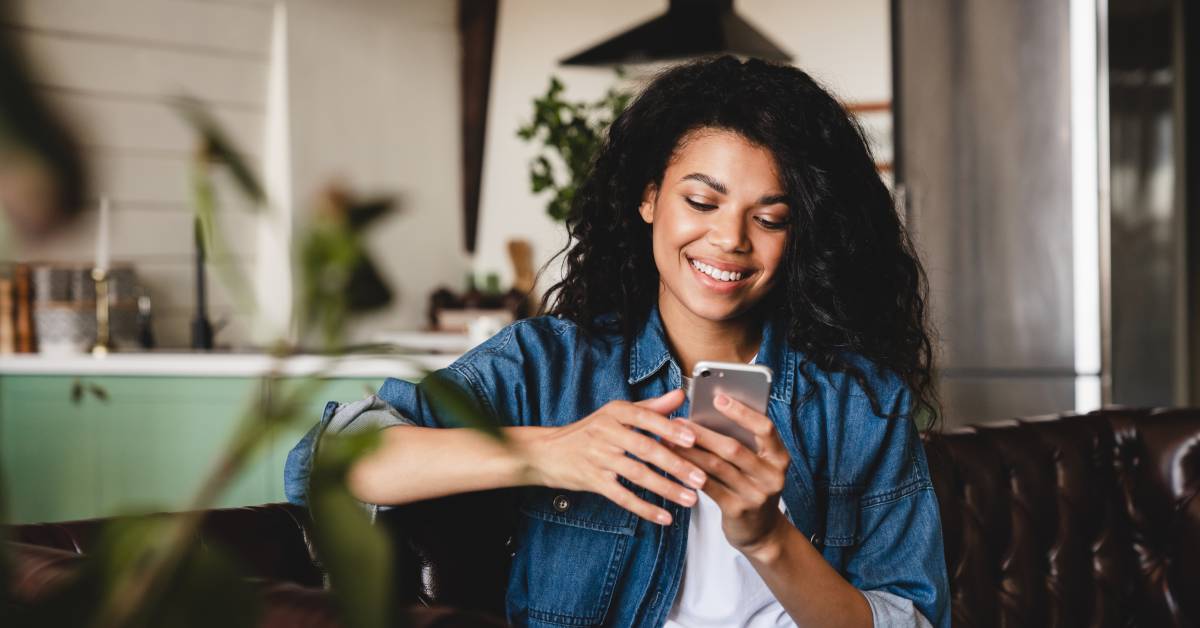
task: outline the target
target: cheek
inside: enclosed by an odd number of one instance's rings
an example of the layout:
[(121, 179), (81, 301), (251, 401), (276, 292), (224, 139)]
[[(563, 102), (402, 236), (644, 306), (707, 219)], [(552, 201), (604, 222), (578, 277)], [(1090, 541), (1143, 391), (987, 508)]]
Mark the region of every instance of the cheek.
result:
[(786, 249), (787, 241), (787, 237), (770, 237), (761, 242), (755, 249), (761, 252), (760, 262), (766, 271), (765, 275), (772, 279), (779, 274), (781, 266)]
[(660, 206), (656, 211), (656, 217), (653, 227), (653, 240), (656, 258), (664, 259), (676, 256), (683, 247), (703, 236), (704, 232), (703, 222), (671, 206)]

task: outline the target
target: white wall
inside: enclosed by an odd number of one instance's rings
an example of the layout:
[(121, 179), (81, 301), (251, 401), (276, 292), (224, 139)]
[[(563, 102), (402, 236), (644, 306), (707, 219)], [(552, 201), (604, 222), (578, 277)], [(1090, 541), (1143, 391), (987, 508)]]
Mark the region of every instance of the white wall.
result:
[[(531, 240), (538, 263), (544, 262), (566, 242), (562, 226), (545, 216), (545, 199), (530, 193), (527, 165), (536, 150), (516, 137), (515, 129), (531, 115), (533, 99), (544, 93), (551, 73), (565, 82), (567, 98), (596, 99), (614, 82), (613, 73), (607, 69), (559, 67), (556, 61), (665, 11), (666, 0), (615, 0), (565, 3), (553, 0), (510, 0), (501, 2), (494, 63), (485, 156), (478, 251), (474, 265), (478, 272), (499, 271), (505, 282), (512, 280), (505, 242), (519, 236)], [(844, 102), (890, 101), (890, 42), (887, 0), (740, 0), (735, 6), (739, 14), (793, 55), (794, 63), (831, 88)]]
[(389, 0), (289, 0), (289, 78), (293, 185), (297, 223), (304, 224), (312, 195), (336, 178), (358, 192), (397, 194), (400, 212), (373, 226), (368, 243), (382, 271), (397, 292), (398, 302), (391, 308), (360, 321), (349, 334), (363, 338), (373, 330), (423, 327), (429, 294), (440, 284), (459, 287), (469, 266), (462, 247), (459, 100), (459, 52), (455, 2), (438, 0), (403, 1)]

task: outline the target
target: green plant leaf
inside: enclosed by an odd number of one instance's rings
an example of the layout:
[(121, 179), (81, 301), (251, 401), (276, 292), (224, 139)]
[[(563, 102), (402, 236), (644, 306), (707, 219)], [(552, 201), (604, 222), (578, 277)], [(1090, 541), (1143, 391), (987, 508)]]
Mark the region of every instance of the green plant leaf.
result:
[(198, 99), (186, 96), (173, 98), (173, 105), (185, 120), (201, 138), (204, 153), (208, 159), (225, 165), (242, 193), (255, 202), (256, 207), (261, 206), (265, 200), (265, 194), (261, 185), (244, 158), (234, 144), (229, 140), (220, 126)]
[(534, 159), (530, 171), (532, 192), (538, 193), (550, 188), (554, 187), (554, 181), (552, 168), (550, 163), (545, 155), (540, 155)]
[(437, 415), (447, 425), (472, 428), (503, 442), (504, 437), (499, 428), (499, 417), (494, 417), (479, 405), (472, 394), (438, 372), (427, 372), (418, 386), (426, 393)]
[(331, 190), (324, 198), (313, 221), (299, 234), (299, 297), (297, 310), (299, 314), (301, 339), (309, 337), (311, 332), (319, 332), (325, 350), (337, 349), (348, 316), (376, 309), (391, 302), (394, 294), (367, 252), (365, 243), (358, 231), (361, 226), (391, 211), (392, 201), (386, 198), (358, 201), (338, 190)]
[(393, 211), (395, 203), (394, 199), (387, 197), (381, 197), (347, 203), (347, 223), (350, 230), (357, 232), (368, 224)]
[(314, 489), (310, 497), (310, 505), (314, 519), (314, 539), (318, 548), (318, 554), (330, 577), (338, 609), (347, 628), (384, 628), (389, 627), (393, 611), (390, 570), (390, 547), (380, 528), (374, 527), (358, 502), (354, 500), (344, 488), (328, 486), (320, 490)]
[(373, 526), (366, 511), (350, 494), (345, 485), (345, 476), (352, 462), (378, 444), (378, 432), (362, 434), (325, 436), (319, 443), (310, 486), (309, 503), (314, 522), (313, 534), (318, 556), (329, 576), (338, 609), (347, 628), (384, 628), (390, 626), (394, 615), (390, 542), (382, 529)]

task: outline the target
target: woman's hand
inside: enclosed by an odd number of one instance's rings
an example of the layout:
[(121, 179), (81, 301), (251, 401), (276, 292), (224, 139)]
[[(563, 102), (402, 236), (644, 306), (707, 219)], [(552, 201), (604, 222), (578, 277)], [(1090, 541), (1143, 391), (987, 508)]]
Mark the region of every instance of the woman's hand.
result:
[[(651, 470), (650, 463), (696, 489), (704, 485), (706, 476), (697, 466), (681, 457), (677, 452), (689, 449), (697, 438), (693, 427), (665, 417), (682, 404), (684, 397), (682, 390), (674, 390), (662, 396), (638, 402), (612, 401), (583, 419), (562, 427), (545, 428), (543, 434), (526, 445), (535, 481), (540, 485), (595, 492), (609, 498), (620, 506), (650, 521), (665, 525), (672, 521), (668, 512), (639, 498), (618, 481), (619, 476), (688, 508), (697, 500), (695, 492)], [(663, 443), (638, 432), (634, 428), (661, 436)], [(672, 451), (663, 442), (670, 442), (676, 451)], [(627, 457), (627, 451), (639, 459)]]
[(718, 395), (713, 402), (719, 411), (754, 434), (758, 453), (749, 450), (737, 440), (689, 421), (679, 420), (697, 433), (695, 447), (671, 447), (673, 451), (703, 469), (712, 479), (701, 488), (721, 507), (724, 534), (732, 546), (744, 553), (754, 552), (771, 539), (780, 526), (791, 526), (779, 509), (779, 497), (783, 489), (790, 458), (770, 418), (725, 395)]

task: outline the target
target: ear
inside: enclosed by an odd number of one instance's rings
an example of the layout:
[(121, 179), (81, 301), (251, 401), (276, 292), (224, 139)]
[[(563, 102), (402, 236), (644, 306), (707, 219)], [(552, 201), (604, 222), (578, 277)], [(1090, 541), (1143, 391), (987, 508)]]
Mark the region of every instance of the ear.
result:
[(638, 209), (639, 213), (645, 222), (649, 224), (653, 224), (655, 202), (657, 198), (657, 188), (653, 183), (649, 183), (645, 188), (641, 202)]

